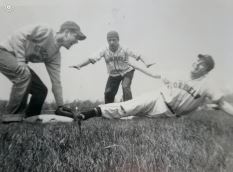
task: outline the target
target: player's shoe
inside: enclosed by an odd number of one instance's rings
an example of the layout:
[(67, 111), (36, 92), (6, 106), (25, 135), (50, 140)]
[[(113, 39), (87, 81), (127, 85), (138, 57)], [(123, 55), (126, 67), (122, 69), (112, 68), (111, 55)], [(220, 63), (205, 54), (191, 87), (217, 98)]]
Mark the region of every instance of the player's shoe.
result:
[(74, 121), (81, 121), (85, 120), (85, 116), (80, 112), (78, 112), (74, 113), (74, 117), (73, 115)]

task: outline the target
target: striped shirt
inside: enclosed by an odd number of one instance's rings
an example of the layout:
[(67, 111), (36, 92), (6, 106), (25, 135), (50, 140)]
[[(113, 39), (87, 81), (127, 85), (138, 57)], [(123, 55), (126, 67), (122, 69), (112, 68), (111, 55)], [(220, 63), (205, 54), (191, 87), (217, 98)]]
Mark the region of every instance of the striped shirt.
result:
[(118, 50), (116, 52), (112, 52), (109, 48), (106, 48), (98, 53), (98, 55), (93, 58), (89, 58), (90, 62), (94, 64), (95, 63), (103, 58), (105, 59), (107, 70), (110, 76), (117, 76), (121, 75), (122, 76), (126, 74), (128, 72), (134, 69), (125, 62), (127, 62), (129, 61), (129, 57), (131, 57), (137, 60), (141, 59), (140, 58), (140, 55), (137, 55), (135, 54), (131, 51), (127, 49), (123, 49), (123, 48), (119, 46)]

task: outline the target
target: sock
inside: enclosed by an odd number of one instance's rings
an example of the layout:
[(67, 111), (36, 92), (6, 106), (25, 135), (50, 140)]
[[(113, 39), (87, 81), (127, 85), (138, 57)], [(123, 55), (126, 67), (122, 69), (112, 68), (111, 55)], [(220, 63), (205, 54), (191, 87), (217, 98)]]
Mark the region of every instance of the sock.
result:
[(81, 114), (85, 115), (84, 116), (84, 120), (86, 120), (93, 117), (98, 117), (102, 116), (102, 113), (100, 107), (95, 107), (97, 108), (93, 108), (93, 109), (81, 112)]

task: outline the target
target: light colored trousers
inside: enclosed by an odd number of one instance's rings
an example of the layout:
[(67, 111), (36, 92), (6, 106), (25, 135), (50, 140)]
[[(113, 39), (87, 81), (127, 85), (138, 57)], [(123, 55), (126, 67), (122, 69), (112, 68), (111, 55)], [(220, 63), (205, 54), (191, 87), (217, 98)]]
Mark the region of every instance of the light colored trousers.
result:
[(172, 116), (174, 116), (167, 107), (162, 96), (161, 95), (160, 91), (155, 91), (157, 92), (152, 92), (148, 93), (136, 98), (124, 102), (114, 103), (99, 105), (101, 109), (102, 115), (103, 117), (111, 119), (116, 118), (122, 118), (130, 116), (138, 116), (157, 117), (163, 115), (171, 117)]
[[(30, 83), (31, 76), (29, 71), (24, 72), (22, 75), (17, 74), (17, 71), (19, 67), (18, 63), (15, 56), (11, 53), (8, 52), (1, 49), (0, 50), (0, 72), (8, 78), (13, 84), (11, 91), (10, 97), (7, 106), (7, 112), (13, 114), (18, 113), (22, 113), (23, 110), (25, 110), (25, 104), (26, 102), (22, 100), (27, 98), (25, 94), (27, 92), (28, 86)], [(21, 103), (24, 102), (24, 104)]]

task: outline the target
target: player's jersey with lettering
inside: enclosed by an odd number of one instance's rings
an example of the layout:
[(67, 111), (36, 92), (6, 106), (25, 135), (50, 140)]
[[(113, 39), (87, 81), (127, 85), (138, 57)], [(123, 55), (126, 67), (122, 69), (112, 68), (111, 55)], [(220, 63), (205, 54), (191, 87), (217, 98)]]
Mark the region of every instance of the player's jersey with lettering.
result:
[(172, 109), (177, 115), (189, 112), (194, 110), (200, 106), (205, 101), (206, 97), (208, 97), (215, 101), (219, 100), (222, 96), (222, 94), (218, 92), (216, 93), (208, 84), (205, 78), (206, 77), (201, 77), (201, 78), (184, 82), (184, 81), (171, 82), (171, 83), (166, 84), (165, 88), (163, 88), (161, 92), (164, 97), (165, 100)]
[(106, 48), (97, 55), (97, 57), (89, 59), (91, 63), (94, 63), (98, 61), (103, 58), (105, 59), (106, 64), (108, 73), (112, 76), (116, 76), (123, 75), (128, 72), (134, 69), (125, 62), (127, 62), (129, 61), (129, 57), (132, 57), (136, 59), (137, 60), (139, 60), (140, 56), (135, 54), (127, 49), (124, 49), (121, 47), (120, 46), (116, 52), (112, 52), (109, 48)]

